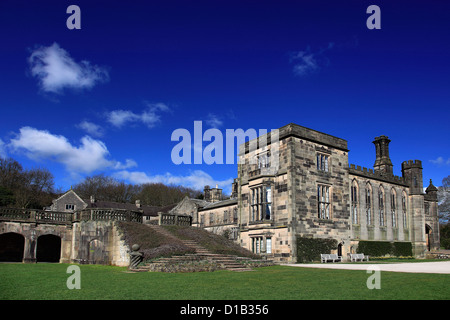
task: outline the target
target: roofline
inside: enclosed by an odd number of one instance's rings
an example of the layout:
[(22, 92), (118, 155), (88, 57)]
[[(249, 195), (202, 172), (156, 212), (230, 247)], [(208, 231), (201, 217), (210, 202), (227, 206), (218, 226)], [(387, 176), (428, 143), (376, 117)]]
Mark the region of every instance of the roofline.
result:
[(206, 211), (212, 209), (234, 205), (237, 205), (238, 201), (237, 198), (233, 198), (235, 199), (228, 199), (213, 203), (210, 205), (199, 209), (198, 211)]
[(52, 200), (52, 202), (53, 204), (55, 200), (56, 201), (60, 199), (64, 196), (68, 194), (69, 192), (73, 192), (77, 198), (85, 204), (88, 205), (88, 203), (83, 200), (73, 189), (71, 189), (67, 191), (66, 192), (56, 199)]
[[(347, 143), (347, 140), (325, 133), (319, 131), (295, 124), (296, 123), (290, 123), (284, 126), (283, 126), (278, 129), (279, 133), (278, 137), (278, 141), (285, 139), (292, 136), (305, 140), (323, 145), (337, 149), (347, 152), (349, 151)], [(273, 130), (264, 135), (250, 141), (258, 140), (257, 141), (258, 144), (260, 138), (266, 137), (265, 145), (271, 144), (271, 134), (274, 129)], [(249, 152), (250, 140), (240, 145), (239, 150), (241, 155), (241, 150), (245, 150), (245, 154)]]

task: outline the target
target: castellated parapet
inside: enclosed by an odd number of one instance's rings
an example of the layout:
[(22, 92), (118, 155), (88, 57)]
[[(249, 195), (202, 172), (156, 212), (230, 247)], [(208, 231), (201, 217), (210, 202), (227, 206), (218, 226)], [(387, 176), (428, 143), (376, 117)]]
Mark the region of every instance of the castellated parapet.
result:
[(352, 174), (369, 178), (370, 179), (375, 179), (381, 181), (397, 184), (404, 186), (408, 186), (408, 184), (404, 181), (403, 177), (398, 176), (391, 174), (387, 174), (383, 172), (379, 171), (375, 171), (372, 169), (368, 169), (365, 167), (361, 168), (361, 166), (357, 166), (354, 164), (350, 164), (349, 169), (349, 173)]
[(402, 169), (413, 168), (418, 168), (422, 169), (422, 161), (420, 160), (410, 160), (402, 162)]

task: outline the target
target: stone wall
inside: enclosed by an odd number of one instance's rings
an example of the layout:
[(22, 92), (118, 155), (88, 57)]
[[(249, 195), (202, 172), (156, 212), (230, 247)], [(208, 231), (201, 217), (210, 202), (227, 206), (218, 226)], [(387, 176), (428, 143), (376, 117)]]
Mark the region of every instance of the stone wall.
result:
[[(122, 239), (121, 231), (117, 226), (116, 219), (122, 221), (136, 219), (139, 213), (120, 211), (121, 215), (114, 210), (110, 210), (110, 214), (104, 210), (101, 211), (102, 215), (96, 217), (106, 219), (110, 220), (99, 221), (86, 219), (74, 219), (75, 215), (79, 217), (83, 216), (82, 212), (75, 214), (34, 210), (14, 209), (5, 209), (0, 212), (0, 234), (7, 234), (12, 233), (22, 235), (24, 240), (23, 263), (35, 263), (37, 259), (40, 237), (46, 235), (53, 235), (60, 238), (61, 242), (59, 263), (104, 264), (120, 266), (129, 266), (129, 249)], [(52, 219), (56, 219), (53, 223), (45, 221)], [(66, 217), (64, 221), (60, 220), (62, 216)]]
[[(72, 189), (67, 192), (57, 199), (53, 200), (53, 202), (50, 208), (51, 211), (64, 212), (73, 212), (77, 210), (81, 210), (86, 208), (88, 206), (87, 205)], [(66, 206), (68, 204), (72, 205), (75, 207), (72, 209), (67, 209)]]
[[(273, 141), (255, 150), (248, 149), (240, 154), (240, 162), (238, 170), (239, 196), (239, 207), (241, 228), (241, 244), (245, 247), (251, 249), (254, 244), (252, 238), (257, 237), (270, 238), (273, 257), (283, 260), (296, 261), (296, 239), (297, 235), (323, 238), (334, 238), (340, 241), (349, 240), (349, 206), (348, 157), (347, 142), (342, 139), (292, 124), (279, 129), (279, 141)], [(252, 189), (264, 186), (271, 187), (271, 203), (272, 213), (269, 220), (257, 221), (252, 221)], [(317, 189), (319, 185), (328, 186), (330, 191), (330, 215), (328, 219), (319, 219), (318, 208)], [(254, 159), (267, 153), (271, 155), (271, 167), (262, 167)], [(327, 159), (327, 170), (317, 170), (317, 154), (325, 155)]]
[(121, 232), (114, 221), (84, 221), (75, 223), (74, 222), (73, 229), (72, 252), (70, 261), (83, 264), (107, 264), (119, 266), (129, 266), (129, 249), (121, 238)]
[[(344, 243), (348, 250), (349, 228), (349, 220), (350, 204), (349, 199), (348, 158), (348, 154), (343, 143), (339, 144), (338, 148), (332, 144), (327, 145), (294, 137), (291, 141), (292, 164), (288, 171), (292, 193), (292, 223), (295, 234), (317, 238), (334, 238), (340, 243)], [(318, 188), (327, 187), (329, 199), (324, 201), (329, 202), (329, 211), (325, 217), (319, 214)], [(318, 168), (318, 156), (327, 156), (327, 168)], [(295, 248), (293, 244), (293, 255), (296, 256)], [(293, 237), (292, 241), (294, 245), (295, 238)], [(320, 193), (325, 193), (323, 188)]]
[[(411, 219), (408, 206), (409, 190), (402, 184), (396, 184), (355, 175), (349, 175), (351, 183), (357, 188), (357, 199), (356, 203), (357, 213), (356, 223), (354, 223), (354, 218), (351, 216), (352, 226), (352, 239), (383, 241), (410, 241)], [(406, 217), (403, 213), (402, 202), (402, 197), (405, 197), (407, 201), (406, 206)], [(368, 210), (367, 191), (370, 192), (370, 208), (371, 218), (368, 217)], [(384, 205), (383, 210), (380, 210), (380, 191), (383, 195), (383, 201)], [(380, 212), (384, 212), (384, 225), (381, 225)], [(392, 206), (392, 196), (394, 196), (396, 206)], [(395, 217), (393, 217), (393, 208), (395, 213)]]

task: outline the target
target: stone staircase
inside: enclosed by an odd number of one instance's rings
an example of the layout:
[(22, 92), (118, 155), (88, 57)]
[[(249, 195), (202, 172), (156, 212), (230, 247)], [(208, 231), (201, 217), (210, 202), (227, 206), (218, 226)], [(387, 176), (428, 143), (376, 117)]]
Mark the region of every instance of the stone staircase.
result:
[[(241, 271), (254, 271), (251, 268), (246, 266), (238, 260), (252, 260), (248, 258), (237, 257), (232, 255), (220, 254), (214, 254), (194, 240), (186, 240), (180, 239), (159, 225), (147, 225), (152, 229), (167, 237), (177, 239), (177, 241), (181, 241), (184, 245), (195, 250), (194, 254), (177, 255), (169, 258), (161, 258), (152, 263), (163, 264), (174, 264), (206, 260), (214, 262), (218, 264), (227, 270), (243, 272)], [(132, 271), (149, 271), (152, 267), (148, 265), (143, 265)]]

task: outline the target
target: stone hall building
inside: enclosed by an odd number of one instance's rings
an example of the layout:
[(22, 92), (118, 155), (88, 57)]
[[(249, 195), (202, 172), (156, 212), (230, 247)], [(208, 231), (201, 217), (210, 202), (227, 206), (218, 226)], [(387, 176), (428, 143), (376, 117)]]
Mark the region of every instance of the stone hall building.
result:
[(349, 163), (349, 150), (346, 140), (294, 124), (289, 124), (278, 129), (278, 139), (272, 139), (267, 135), (243, 144), (239, 155), (238, 174), (232, 185), (232, 197), (223, 201), (220, 188), (205, 188), (205, 200), (185, 199), (172, 209), (171, 213), (188, 214), (193, 217), (193, 224), (217, 233), (226, 233), (244, 247), (257, 253), (264, 253), (278, 261), (296, 261), (296, 238), (301, 237), (336, 239), (338, 244), (334, 252), (345, 257), (357, 249), (359, 241), (411, 242), (414, 256), (423, 257), (427, 251), (440, 249), (437, 197), (437, 189), (431, 182), (424, 192), (421, 160), (406, 160), (401, 165), (402, 176), (395, 176), (389, 154), (389, 139), (385, 136), (376, 137), (373, 142), (375, 146), (375, 162), (372, 170)]

